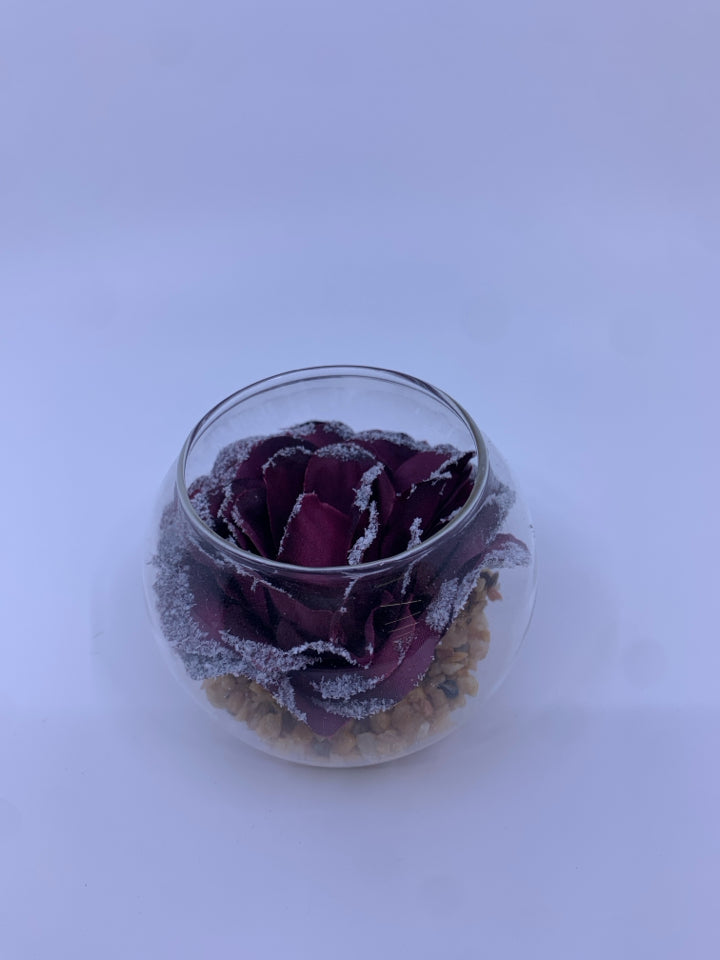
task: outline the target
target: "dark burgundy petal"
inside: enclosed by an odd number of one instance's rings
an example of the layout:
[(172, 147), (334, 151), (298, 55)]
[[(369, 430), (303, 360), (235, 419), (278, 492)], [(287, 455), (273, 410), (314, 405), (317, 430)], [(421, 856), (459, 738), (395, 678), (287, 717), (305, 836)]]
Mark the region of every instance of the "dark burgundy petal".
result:
[[(422, 621), (415, 622), (412, 636), (404, 655), (396, 668), (372, 690), (372, 698), (388, 699), (396, 703), (407, 695), (418, 684), (429, 668), (434, 656), (435, 650), (440, 638), (439, 634)], [(392, 635), (385, 646), (391, 645), (393, 641)], [(398, 627), (399, 632), (408, 628)], [(365, 698), (359, 697), (360, 702)]]
[(408, 435), (403, 433), (390, 434), (380, 431), (364, 431), (355, 435), (355, 442), (374, 454), (379, 461), (383, 463), (393, 472), (399, 468), (401, 464), (424, 447)]
[(200, 519), (208, 528), (224, 539), (228, 538), (229, 532), (226, 522), (218, 515), (225, 498), (225, 491), (223, 485), (211, 477), (201, 476), (192, 483), (188, 489), (189, 498), (193, 508)]
[(353, 534), (353, 544), (348, 554), (347, 563), (352, 566), (373, 561), (380, 558), (381, 537), (381, 527), (378, 510), (376, 505), (373, 501), (369, 508), (361, 514)]
[(305, 492), (316, 494), (319, 499), (356, 520), (360, 512), (356, 500), (364, 478), (370, 469), (376, 466), (377, 462), (371, 454), (352, 443), (339, 443), (330, 445), (316, 451), (312, 456), (307, 467), (304, 483)]
[(238, 463), (234, 476), (236, 480), (250, 480), (258, 482), (262, 481), (263, 467), (281, 449), (297, 446), (303, 446), (302, 440), (285, 435), (272, 436), (257, 442), (251, 449), (244, 460)]
[(526, 565), (530, 559), (530, 552), (526, 544), (510, 534), (499, 534), (489, 545), (480, 558), (483, 565), (489, 568), (509, 567)]
[(420, 482), (428, 479), (445, 464), (450, 460), (447, 453), (430, 450), (417, 452), (403, 462), (392, 474), (393, 482), (397, 492), (401, 492)]
[(248, 590), (252, 584), (252, 580), (245, 575), (239, 575), (235, 572), (217, 565), (213, 565), (212, 569), (218, 586), (222, 593), (230, 600), (247, 603), (248, 599)]
[(433, 530), (429, 531), (429, 535), (431, 535), (447, 523), (452, 517), (457, 512), (465, 505), (471, 493), (475, 483), (474, 475), (470, 474), (466, 479), (460, 481), (454, 492), (447, 499), (441, 506), (441, 508), (438, 512)]
[(515, 496), (512, 490), (498, 480), (492, 471), (489, 471), (482, 504), (477, 512), (463, 537), (459, 539), (453, 554), (453, 564), (458, 567), (468, 562), (472, 556), (481, 557), (486, 553), (498, 534), (514, 502)]
[(355, 432), (345, 424), (335, 421), (330, 422), (316, 421), (309, 421), (289, 429), (288, 434), (303, 444), (320, 448), (352, 439)]
[(287, 592), (268, 586), (268, 592), (277, 613), (279, 621), (285, 620), (293, 623), (296, 628), (305, 636), (299, 641), (305, 643), (309, 639), (319, 640), (326, 639), (330, 634), (332, 621), (336, 611), (332, 609), (315, 609), (291, 596)]
[(441, 507), (432, 524), (427, 530), (425, 539), (436, 534), (450, 522), (466, 503), (471, 493), (475, 482), (472, 476), (460, 483), (454, 494)]
[(303, 638), (298, 632), (293, 624), (290, 620), (282, 619), (278, 624), (275, 636), (275, 644), (282, 650), (287, 651), (300, 646), (305, 642)]
[(331, 692), (333, 688), (352, 687), (355, 682), (358, 688), (369, 688), (395, 671), (412, 643), (416, 623), (407, 603), (395, 603), (391, 594), (386, 593), (384, 603), (368, 615), (364, 628), (365, 644), (364, 654), (357, 659), (358, 666), (344, 669), (335, 667), (329, 670), (324, 664), (303, 670), (303, 683), (317, 695), (323, 696), (323, 686), (330, 688), (325, 692), (326, 699), (337, 699)]
[(381, 557), (388, 557), (402, 552), (426, 537), (426, 531), (432, 525), (438, 505), (438, 486), (446, 481), (424, 481), (397, 497), (394, 509), (387, 523), (381, 549)]
[(248, 539), (259, 554), (266, 557), (272, 556), (274, 552), (273, 543), (265, 498), (265, 488), (263, 484), (249, 479), (237, 479), (230, 484), (226, 492), (226, 497), (220, 510), (220, 517), (232, 528), (236, 528)]
[(211, 571), (198, 566), (191, 572), (189, 580), (190, 590), (195, 600), (192, 611), (193, 617), (204, 633), (215, 639), (219, 639), (221, 631), (225, 629), (225, 612), (227, 604), (222, 594), (218, 593)]
[(415, 483), (412, 487), (397, 496), (394, 509), (386, 525), (386, 533), (383, 539), (381, 554), (386, 557), (399, 553), (425, 540), (436, 531), (439, 519), (447, 515), (447, 502), (458, 502), (456, 495), (458, 488), (466, 484), (471, 468), (469, 464), (472, 455), (468, 453), (446, 461), (426, 480)]
[(192, 482), (188, 488), (188, 496), (195, 510), (203, 521), (207, 523), (211, 522), (217, 514), (224, 497), (224, 492), (222, 486), (212, 478), (208, 476), (201, 476)]
[[(330, 737), (348, 722), (348, 718), (330, 713), (322, 706), (317, 704), (314, 700), (306, 691), (301, 681), (294, 678), (293, 685), (297, 709), (304, 714), (308, 725), (318, 736)], [(303, 677), (299, 673), (297, 677)]]
[(304, 493), (298, 499), (289, 519), (278, 553), (278, 561), (310, 567), (346, 565), (351, 542), (353, 523), (351, 519), (330, 505), (325, 503), (314, 493)]
[(274, 542), (273, 558), (277, 553), (290, 514), (303, 488), (306, 468), (312, 453), (308, 447), (302, 446), (281, 447), (263, 466), (263, 476), (266, 494), (266, 502), (271, 534)]
[[(328, 736), (342, 725), (348, 716), (363, 717), (377, 712), (379, 702), (386, 700), (395, 703), (414, 688), (429, 668), (440, 636), (425, 623), (416, 621), (410, 613), (407, 605), (399, 605), (395, 624), (370, 665), (364, 668), (326, 670), (311, 667), (296, 675), (294, 686), (303, 702), (309, 725), (317, 733)], [(372, 615), (373, 622), (383, 616), (381, 608)]]
[(385, 525), (391, 515), (395, 505), (397, 495), (393, 484), (386, 471), (382, 471), (376, 478), (373, 485), (373, 495), (379, 511), (379, 517), (381, 525)]
[(198, 625), (206, 635), (215, 640), (222, 641), (222, 632), (226, 631), (239, 640), (259, 640), (267, 642), (270, 638), (267, 631), (262, 628), (255, 614), (255, 608), (244, 599), (240, 601), (235, 600), (218, 590), (216, 576), (213, 570), (197, 564), (189, 570), (189, 586), (194, 597), (193, 616)]
[(251, 553), (258, 553), (260, 552), (250, 538), (237, 526), (231, 522), (226, 524), (228, 532), (225, 538), (233, 542), (241, 549)]

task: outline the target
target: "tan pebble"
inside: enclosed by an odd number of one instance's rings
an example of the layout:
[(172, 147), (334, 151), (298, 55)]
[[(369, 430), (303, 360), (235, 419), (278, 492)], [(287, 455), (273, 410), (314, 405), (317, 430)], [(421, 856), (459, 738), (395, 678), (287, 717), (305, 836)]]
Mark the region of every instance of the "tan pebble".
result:
[(216, 707), (224, 708), (226, 704), (226, 699), (227, 695), (220, 684), (210, 682), (206, 682), (205, 687), (206, 694), (211, 704)]
[(467, 659), (467, 651), (460, 651), (456, 650), (449, 659), (448, 663), (458, 663), (463, 664)]
[(269, 712), (262, 716), (259, 720), (255, 729), (259, 736), (267, 740), (274, 740), (278, 738), (281, 732), (282, 722), (282, 718), (279, 712)]
[(438, 660), (443, 664), (453, 656), (454, 652), (453, 648), (449, 647), (442, 647), (437, 649)]
[(370, 729), (375, 733), (381, 733), (390, 728), (392, 722), (390, 712), (388, 711), (383, 711), (383, 712), (373, 715), (369, 718)]
[(281, 711), (282, 719), (282, 730), (284, 734), (289, 735), (292, 733), (295, 728), (297, 721), (289, 711), (284, 709)]
[(444, 692), (437, 687), (433, 686), (427, 688), (428, 699), (429, 699), (436, 712), (440, 711), (444, 711), (448, 709), (448, 702)]
[(356, 743), (356, 738), (349, 727), (345, 727), (340, 729), (330, 740), (331, 749), (333, 753), (339, 754), (341, 756), (346, 756), (355, 749)]
[(420, 696), (413, 701), (413, 707), (420, 716), (426, 719), (432, 715), (434, 711), (432, 703), (428, 698), (424, 690), (420, 690)]
[(235, 690), (228, 697), (225, 705), (227, 710), (240, 721), (244, 721), (247, 717), (249, 709), (248, 699), (245, 693)]
[(380, 735), (376, 738), (377, 743), (376, 746), (378, 754), (382, 756), (391, 756), (401, 751), (405, 746), (405, 742), (395, 731), (391, 729)]
[(437, 714), (430, 725), (430, 735), (434, 735), (449, 728), (451, 724), (450, 714), (447, 710), (446, 712)]
[(292, 732), (292, 739), (298, 743), (307, 745), (312, 742), (314, 738), (313, 732), (307, 724), (299, 720)]
[(369, 732), (364, 732), (357, 736), (357, 747), (362, 757), (366, 759), (372, 759), (376, 758), (378, 753), (377, 744), (378, 737), (374, 734)]
[(470, 628), (471, 620), (468, 619), (463, 623), (462, 630), (458, 631), (458, 636), (453, 646), (456, 651), (466, 651), (467, 649), (468, 632)]
[(464, 639), (462, 631), (457, 624), (447, 632), (443, 638), (440, 649), (453, 649), (462, 643)]
[(479, 687), (478, 680), (470, 674), (460, 675), (457, 679), (458, 688), (462, 693), (470, 696), (474, 696), (477, 694)]
[(228, 693), (234, 690), (236, 686), (236, 680), (235, 676), (228, 674), (217, 678), (217, 681), (222, 690)]
[(260, 721), (270, 710), (270, 704), (265, 701), (261, 702), (249, 702), (246, 720), (251, 729), (256, 729)]
[(447, 662), (444, 669), (447, 677), (452, 676), (459, 672), (462, 668), (462, 664), (455, 662)]
[(471, 648), (474, 643), (481, 643), (489, 639), (489, 632), (487, 628), (483, 626), (474, 626), (468, 633), (468, 638)]
[(423, 739), (427, 736), (430, 731), (430, 724), (428, 721), (424, 721), (418, 730), (417, 738), (418, 740)]
[(407, 698), (396, 704), (389, 712), (392, 723), (392, 727), (396, 725), (397, 720), (405, 716), (412, 716), (414, 711), (411, 703), (407, 702)]
[(489, 648), (489, 636), (487, 639), (478, 637), (474, 637), (470, 643), (470, 647), (471, 659), (481, 660), (486, 656)]
[(414, 713), (411, 718), (402, 720), (403, 722), (393, 727), (390, 732), (394, 730), (405, 740), (409, 742), (414, 742), (418, 735), (418, 731), (424, 720), (421, 714)]

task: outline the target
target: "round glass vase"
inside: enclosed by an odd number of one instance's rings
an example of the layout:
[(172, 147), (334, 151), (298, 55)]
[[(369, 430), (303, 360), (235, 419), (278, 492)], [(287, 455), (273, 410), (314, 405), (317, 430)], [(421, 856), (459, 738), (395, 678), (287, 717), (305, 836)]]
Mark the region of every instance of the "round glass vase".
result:
[[(153, 522), (145, 567), (146, 594), (154, 629), (178, 679), (227, 730), (253, 747), (297, 762), (327, 766), (358, 766), (381, 762), (414, 752), (444, 737), (490, 695), (507, 673), (529, 624), (535, 593), (534, 539), (529, 515), (503, 459), (464, 409), (443, 392), (410, 376), (373, 367), (315, 367), (278, 375), (243, 388), (215, 407), (193, 428), (163, 485)], [(289, 437), (313, 450), (321, 432), (378, 449), (442, 452), (450, 459), (461, 452), (469, 474), (467, 498), (438, 531), (422, 539), (418, 520), (410, 524), (406, 549), (381, 559), (321, 567), (281, 561), (240, 547), (215, 520), (213, 494), (197, 499), (211, 477), (230, 476), (247, 451), (268, 438)], [(448, 474), (440, 469), (427, 482), (437, 486)], [(370, 481), (382, 470), (377, 466), (366, 473)]]

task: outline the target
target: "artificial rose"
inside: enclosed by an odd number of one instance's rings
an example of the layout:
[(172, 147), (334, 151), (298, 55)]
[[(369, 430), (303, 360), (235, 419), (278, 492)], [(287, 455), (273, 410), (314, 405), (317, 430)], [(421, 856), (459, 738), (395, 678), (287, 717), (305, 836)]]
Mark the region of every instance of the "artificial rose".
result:
[[(463, 507), (475, 483), (471, 455), (447, 446), (432, 447), (407, 436), (376, 431), (356, 433), (342, 423), (308, 422), (279, 435), (238, 441), (221, 451), (210, 474), (197, 479), (188, 490), (193, 509), (209, 529), (248, 553), (278, 562), (274, 565), (235, 561), (196, 535), (175, 503), (164, 513), (158, 550), (156, 590), (165, 633), (196, 680), (230, 673), (246, 675), (270, 691), (280, 703), (319, 734), (331, 735), (350, 718), (366, 717), (393, 705), (419, 683), (430, 665), (436, 645), (469, 596), (483, 567), (526, 562), (526, 545), (500, 530), (514, 498), (510, 490), (489, 474), (482, 505), (463, 528), (396, 568), (367, 573), (360, 565), (398, 555), (432, 537)], [(290, 572), (283, 564), (305, 568)], [(340, 569), (314, 572), (320, 566)]]

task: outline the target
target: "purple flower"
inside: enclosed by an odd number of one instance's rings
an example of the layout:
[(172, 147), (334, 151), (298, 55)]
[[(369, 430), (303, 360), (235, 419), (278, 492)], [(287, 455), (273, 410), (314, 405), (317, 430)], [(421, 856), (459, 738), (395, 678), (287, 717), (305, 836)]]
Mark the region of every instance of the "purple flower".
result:
[[(341, 423), (308, 422), (279, 435), (238, 441), (222, 450), (210, 474), (199, 478), (188, 488), (192, 506), (207, 528), (249, 554), (245, 564), (196, 534), (176, 502), (164, 512), (158, 549), (156, 590), (165, 634), (182, 658), (190, 675), (198, 679), (232, 673), (251, 677), (318, 734), (331, 735), (350, 718), (361, 718), (392, 706), (420, 682), (431, 662), (437, 643), (474, 588), (483, 565), (526, 562), (527, 547), (501, 529), (514, 495), (490, 474), (481, 506), (462, 526), (403, 563), (368, 571), (360, 565), (393, 557), (425, 542), (447, 524), (467, 501), (474, 484), (473, 455), (447, 446), (432, 447), (407, 436), (376, 431), (356, 433)], [(253, 555), (277, 563), (253, 563)], [(338, 569), (314, 572), (319, 566)]]

